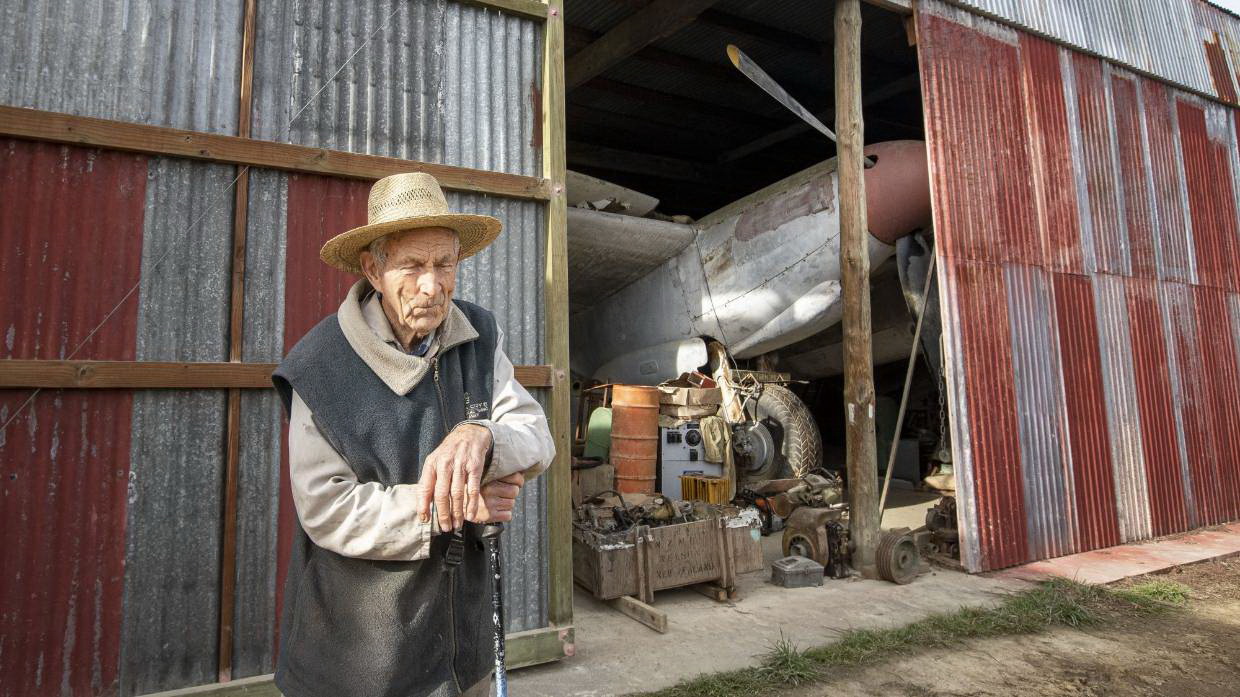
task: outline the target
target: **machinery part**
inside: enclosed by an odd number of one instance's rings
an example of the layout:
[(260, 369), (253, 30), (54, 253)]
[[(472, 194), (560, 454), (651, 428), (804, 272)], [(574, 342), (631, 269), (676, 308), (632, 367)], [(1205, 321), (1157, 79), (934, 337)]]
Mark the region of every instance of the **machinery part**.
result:
[(734, 433), (734, 448), (742, 460), (749, 465), (743, 477), (750, 481), (801, 476), (820, 467), (822, 462), (822, 444), (820, 432), (806, 405), (790, 390), (780, 385), (766, 384), (757, 399), (748, 399), (745, 404), (745, 416), (754, 426), (744, 426)]
[(802, 507), (795, 510), (786, 520), (782, 541), (784, 556), (801, 556), (811, 559), (825, 567), (831, 562), (830, 545), (827, 532), (827, 523), (837, 522), (843, 513), (837, 509)]
[(955, 558), (959, 558), (959, 531), (957, 527), (956, 504), (954, 497), (944, 497), (934, 506), (926, 511), (926, 526), (929, 532), (930, 543), (933, 547), (936, 553)]
[(482, 535), (488, 549), (492, 576), (492, 591), (491, 596), (493, 611), (493, 644), (495, 660), (495, 677), (496, 697), (508, 697), (508, 691), (506, 671), (505, 627), (503, 601), (503, 586), (501, 557), (500, 536), (503, 530), (503, 524), (495, 523), (483, 526)]
[(882, 536), (876, 552), (875, 560), (880, 577), (891, 582), (902, 585), (912, 582), (919, 572), (920, 566), (920, 555), (913, 537), (905, 530), (885, 532)]
[(827, 545), (820, 540), (818, 535), (808, 536), (785, 528), (783, 540), (783, 553), (790, 557), (803, 557), (814, 561), (820, 565), (829, 560)]
[(837, 521), (829, 521), (825, 526), (827, 535), (828, 559), (825, 570), (826, 575), (835, 579), (839, 579), (847, 577), (849, 573), (848, 564), (849, 557), (848, 552), (849, 538), (847, 528), (841, 523)]

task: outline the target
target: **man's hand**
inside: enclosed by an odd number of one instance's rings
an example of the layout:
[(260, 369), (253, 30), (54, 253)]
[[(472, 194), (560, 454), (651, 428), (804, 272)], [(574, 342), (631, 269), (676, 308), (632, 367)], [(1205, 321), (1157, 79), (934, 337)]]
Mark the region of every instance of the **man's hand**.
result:
[(489, 483), (482, 487), (477, 506), (473, 514), (467, 518), (472, 522), (485, 524), (492, 523), (504, 523), (512, 520), (512, 512), (515, 505), (515, 501), (525, 481), (523, 474), (518, 472), (501, 479)]
[(484, 425), (464, 424), (455, 428), (425, 460), (419, 482), (420, 521), (429, 522), (432, 499), (435, 508), (440, 530), (446, 532), (461, 528), (466, 519), (473, 520), (482, 497), (480, 485), (488, 452), (492, 444), (491, 432)]

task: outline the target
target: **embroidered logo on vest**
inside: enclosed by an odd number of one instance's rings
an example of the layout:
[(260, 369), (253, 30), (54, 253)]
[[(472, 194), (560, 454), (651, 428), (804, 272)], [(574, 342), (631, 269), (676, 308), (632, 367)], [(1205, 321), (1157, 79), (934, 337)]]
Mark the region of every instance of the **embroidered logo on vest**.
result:
[(490, 412), (490, 406), (489, 401), (484, 400), (474, 401), (469, 393), (466, 391), (465, 396), (466, 420), (483, 420), (489, 418)]

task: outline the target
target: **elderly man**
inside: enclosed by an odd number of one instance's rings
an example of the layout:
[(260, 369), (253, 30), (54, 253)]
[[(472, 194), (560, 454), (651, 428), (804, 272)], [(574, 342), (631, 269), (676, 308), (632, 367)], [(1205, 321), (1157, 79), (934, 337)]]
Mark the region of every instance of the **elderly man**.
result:
[(458, 262), (488, 246), (499, 234), (501, 222), (488, 216), (451, 213), (435, 178), (419, 173), (389, 176), (373, 185), (369, 200), (367, 225), (333, 237), (320, 252), (324, 263), (365, 277), (351, 288), (336, 314), (325, 318), (292, 349), (272, 377), (289, 413), (289, 478), (300, 524), (286, 586), (276, 684), (287, 697), (486, 695), (493, 663), (491, 644), (490, 570), (476, 524), (509, 521), (520, 487), (547, 466), (555, 453), (543, 411), (514, 377), (514, 367), (503, 351), (503, 335), (490, 311), (453, 297)]

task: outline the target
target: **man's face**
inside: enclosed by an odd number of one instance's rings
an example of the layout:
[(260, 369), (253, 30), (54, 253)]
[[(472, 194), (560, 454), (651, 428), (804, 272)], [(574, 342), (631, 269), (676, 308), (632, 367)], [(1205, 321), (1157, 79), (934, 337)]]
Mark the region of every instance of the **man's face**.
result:
[(403, 341), (427, 335), (444, 321), (454, 291), (459, 250), (459, 241), (456, 232), (448, 228), (430, 227), (397, 233), (388, 237), (385, 246), (386, 261), (381, 266), (368, 250), (359, 255), (363, 271), (373, 287), (381, 293), (384, 310), (398, 337)]

